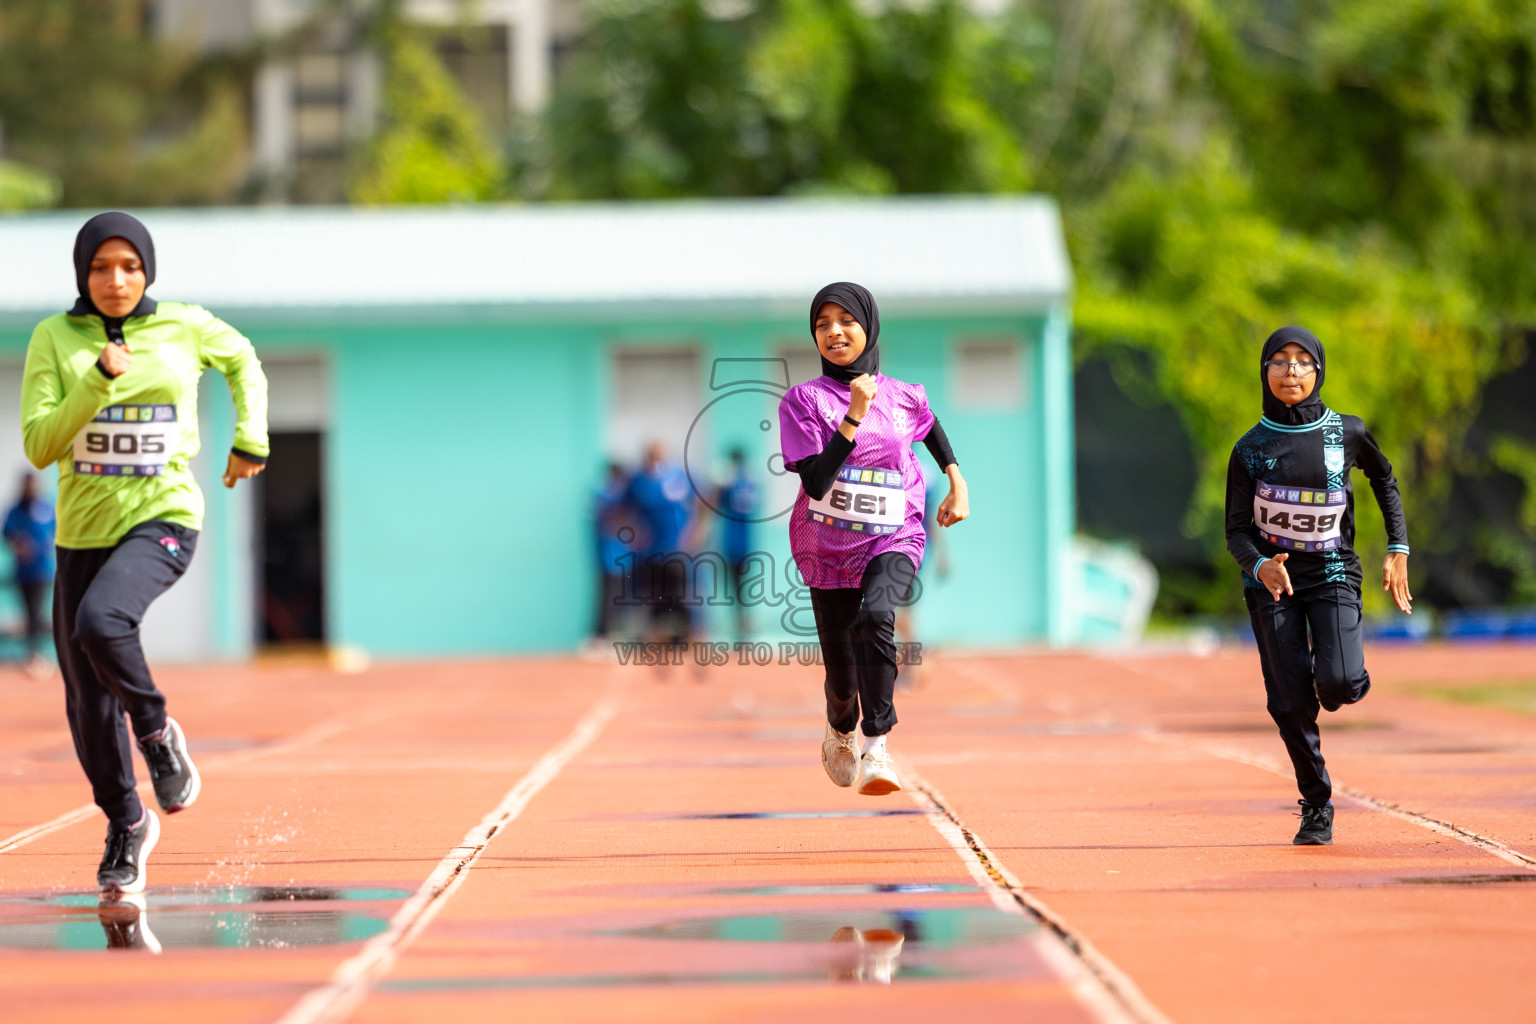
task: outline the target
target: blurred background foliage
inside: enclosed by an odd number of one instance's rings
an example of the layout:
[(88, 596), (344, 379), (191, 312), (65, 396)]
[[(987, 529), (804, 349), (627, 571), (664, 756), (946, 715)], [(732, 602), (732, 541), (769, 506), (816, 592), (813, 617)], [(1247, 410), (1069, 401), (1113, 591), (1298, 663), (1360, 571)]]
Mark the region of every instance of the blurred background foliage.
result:
[[(1256, 351), (1264, 336), (1286, 322), (1307, 325), (1330, 347), (1327, 401), (1365, 419), (1396, 464), (1410, 512), (1416, 593), (1442, 608), (1536, 601), (1536, 367), (1526, 360), (1536, 301), (1536, 0), (746, 0), (594, 0), (584, 5), (579, 41), (561, 56), (545, 109), (489, 124), (458, 88), (433, 43), (468, 28), (408, 24), (400, 0), (321, 0), (303, 29), (244, 51), (194, 59), (142, 31), (147, 4), (128, 0), (6, 0), (0, 7), (0, 208), (249, 201), (260, 194), (245, 161), (249, 83), (262, 58), (319, 31), (364, 38), (384, 59), (384, 92), (376, 130), (347, 152), (343, 195), (357, 203), (784, 195), (1042, 191), (1060, 199), (1075, 263), (1081, 524), (1090, 533), (1135, 541), (1161, 569), (1163, 613), (1231, 613), (1240, 603), (1219, 529), (1224, 468), (1231, 444), (1259, 415)], [(1366, 495), (1359, 545), (1369, 564), (1384, 553), (1379, 517)]]

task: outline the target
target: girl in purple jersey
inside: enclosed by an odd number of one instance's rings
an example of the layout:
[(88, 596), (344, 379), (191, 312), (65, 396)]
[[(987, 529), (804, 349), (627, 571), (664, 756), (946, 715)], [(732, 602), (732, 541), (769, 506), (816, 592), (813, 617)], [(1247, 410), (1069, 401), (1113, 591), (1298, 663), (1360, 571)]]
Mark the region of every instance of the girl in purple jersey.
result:
[[(907, 600), (924, 551), (925, 484), (912, 445), (921, 440), (950, 479), (951, 490), (940, 506), (935, 521), (944, 528), (969, 517), (967, 488), (943, 430), (929, 408), (924, 388), (878, 374), (879, 316), (873, 295), (857, 284), (842, 282), (823, 287), (810, 306), (810, 329), (821, 356), (822, 376), (791, 388), (779, 406), (782, 452), (786, 468), (799, 474), (802, 486), (790, 518), (790, 543), (795, 562), (809, 589), (826, 672), (827, 723), (821, 756), (828, 775), (839, 786), (858, 784), (861, 795), (885, 795), (901, 788), (887, 753), (885, 738), (897, 720), (892, 701), (897, 673), (894, 622), (896, 607)], [(863, 753), (854, 738), (862, 707)]]

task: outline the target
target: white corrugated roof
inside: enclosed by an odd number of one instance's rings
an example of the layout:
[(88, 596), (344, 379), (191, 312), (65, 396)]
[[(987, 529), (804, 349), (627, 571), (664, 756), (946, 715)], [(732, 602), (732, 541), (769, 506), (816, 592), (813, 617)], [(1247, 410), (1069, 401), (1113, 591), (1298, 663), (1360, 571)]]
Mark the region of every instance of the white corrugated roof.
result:
[[(678, 303), (727, 300), (799, 306), (824, 283), (842, 278), (866, 284), (884, 304), (979, 302), (993, 308), (1039, 308), (1071, 291), (1071, 274), (1055, 203), (1047, 198), (1026, 196), (810, 200), (691, 201), (500, 206), (357, 208), (244, 208), (138, 211), (157, 241), (158, 279), (150, 294), (219, 309), (294, 309), (481, 304)], [(73, 301), (72, 243), (88, 212), (72, 211), (0, 218), (0, 310), (44, 313), (65, 308)]]

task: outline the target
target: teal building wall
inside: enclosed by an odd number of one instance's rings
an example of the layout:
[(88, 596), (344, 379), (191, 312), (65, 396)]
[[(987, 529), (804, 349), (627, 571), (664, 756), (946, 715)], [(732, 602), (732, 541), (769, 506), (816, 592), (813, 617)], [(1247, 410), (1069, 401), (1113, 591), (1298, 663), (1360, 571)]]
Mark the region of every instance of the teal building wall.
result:
[[(614, 348), (663, 337), (697, 345), (702, 373), (699, 409), (710, 401), (709, 367), (716, 358), (773, 357), (786, 342), (813, 346), (800, 315), (767, 313), (730, 320), (684, 312), (416, 308), (318, 312), (214, 310), (249, 336), (261, 354), (320, 354), (327, 363), (329, 416), (324, 450), (329, 641), (383, 656), (438, 656), (570, 651), (586, 640), (593, 617), (595, 573), (590, 501), (605, 461), (604, 438)], [(929, 564), (915, 613), (924, 641), (990, 646), (1066, 640), (1059, 594), (1074, 522), (1069, 312), (1063, 301), (1033, 314), (956, 316), (890, 311), (881, 325), (882, 373), (924, 384), (969, 482), (972, 519), (943, 533), (949, 572), (942, 580)], [(210, 500), (209, 529), (198, 556), (214, 559), (216, 648), (232, 654), (250, 648), (249, 593), (253, 571), (233, 532), (218, 529), (236, 515), (209, 459), (201, 481)], [(1024, 400), (1013, 411), (974, 411), (957, 404), (953, 377), (955, 344), (977, 337), (1018, 339)], [(204, 377), (205, 451), (227, 451), (233, 413), (221, 379)], [(789, 558), (785, 519), (755, 526), (754, 547), (771, 555), (787, 602), (807, 608), (806, 594), (790, 594), (781, 571)], [(732, 443), (750, 443), (757, 466), (777, 447), (777, 419), (771, 432), (716, 432), (709, 440), (717, 464)], [(764, 639), (789, 638), (780, 625), (787, 604), (754, 609), (755, 625)], [(27, 326), (0, 325), (0, 355), (18, 358), (26, 351)], [(728, 609), (716, 608), (710, 620), (725, 635)]]

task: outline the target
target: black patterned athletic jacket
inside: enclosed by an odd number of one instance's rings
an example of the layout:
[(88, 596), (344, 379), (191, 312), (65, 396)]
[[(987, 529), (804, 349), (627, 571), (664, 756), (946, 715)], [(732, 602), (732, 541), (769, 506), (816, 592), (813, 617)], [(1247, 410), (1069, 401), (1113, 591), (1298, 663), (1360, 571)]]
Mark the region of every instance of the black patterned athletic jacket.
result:
[(1358, 591), (1363, 577), (1353, 545), (1355, 531), (1350, 470), (1358, 466), (1369, 480), (1385, 519), (1390, 552), (1409, 552), (1407, 531), (1400, 494), (1391, 466), (1360, 418), (1328, 410), (1316, 422), (1297, 426), (1280, 425), (1265, 417), (1236, 443), (1230, 458), (1226, 492), (1226, 533), (1228, 549), (1242, 570), (1245, 586), (1262, 587), (1255, 577), (1261, 562), (1283, 552), (1290, 556), (1285, 564), (1295, 591), (1325, 583), (1348, 582)]

